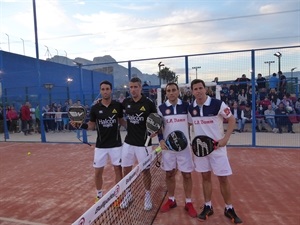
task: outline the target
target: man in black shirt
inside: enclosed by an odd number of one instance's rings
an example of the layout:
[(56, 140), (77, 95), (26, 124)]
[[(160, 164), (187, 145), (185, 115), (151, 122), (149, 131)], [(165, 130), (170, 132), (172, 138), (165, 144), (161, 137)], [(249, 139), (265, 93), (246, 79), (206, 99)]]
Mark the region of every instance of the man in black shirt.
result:
[[(114, 167), (115, 175), (115, 182), (118, 183), (122, 179), (121, 156), (122, 142), (120, 133), (119, 124), (125, 125), (125, 121), (123, 119), (123, 110), (121, 105), (119, 102), (112, 100), (112, 84), (108, 81), (104, 81), (100, 83), (100, 93), (102, 98), (98, 100), (96, 104), (92, 106), (90, 113), (90, 120), (88, 123), (84, 123), (79, 127), (83, 129), (92, 130), (97, 129), (97, 135), (96, 146), (94, 152), (94, 161), (93, 166), (95, 169), (95, 183), (97, 191), (96, 201), (102, 197), (103, 172), (104, 168), (107, 164), (107, 160), (109, 156)], [(72, 127), (77, 125), (72, 122), (71, 123)]]
[[(122, 104), (127, 120), (127, 135), (126, 135), (122, 150), (122, 163), (121, 163), (124, 173), (125, 177), (132, 169), (133, 164), (135, 163), (135, 159), (137, 159), (138, 163), (143, 162), (146, 157), (151, 153), (152, 149), (151, 144), (151, 140), (148, 147), (144, 146), (148, 135), (146, 127), (146, 120), (150, 113), (156, 113), (157, 111), (156, 107), (152, 100), (142, 95), (142, 86), (141, 81), (138, 77), (134, 77), (129, 81), (129, 86), (131, 97), (125, 99)], [(145, 191), (145, 199), (144, 210), (152, 210), (152, 204), (150, 194), (151, 180), (151, 176), (150, 171), (151, 170), (147, 169), (143, 171)], [(130, 188), (126, 189), (126, 194), (120, 205), (121, 208), (127, 208), (133, 199)]]

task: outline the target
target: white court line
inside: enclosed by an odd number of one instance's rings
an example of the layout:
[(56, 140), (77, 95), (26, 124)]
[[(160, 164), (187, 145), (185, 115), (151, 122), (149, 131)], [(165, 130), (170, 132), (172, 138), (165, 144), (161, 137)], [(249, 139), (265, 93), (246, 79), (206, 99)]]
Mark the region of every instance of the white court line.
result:
[[(1, 149), (7, 148), (11, 148), (13, 146), (23, 144), (21, 143), (15, 143), (13, 144), (1, 147), (0, 148)], [(7, 141), (6, 143), (8, 143)]]
[(0, 217), (0, 221), (12, 222), (16, 224), (16, 223), (26, 225), (47, 225), (47, 224), (32, 222), (24, 220), (20, 220), (11, 218), (8, 218)]

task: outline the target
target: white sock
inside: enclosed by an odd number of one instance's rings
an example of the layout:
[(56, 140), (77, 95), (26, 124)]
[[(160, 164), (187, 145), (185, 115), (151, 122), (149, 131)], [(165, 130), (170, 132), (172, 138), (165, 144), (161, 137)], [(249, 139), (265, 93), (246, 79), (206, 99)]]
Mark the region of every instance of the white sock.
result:
[(97, 197), (101, 198), (103, 195), (102, 190), (97, 190)]
[(175, 201), (175, 197), (173, 196), (169, 196), (168, 198), (174, 202)]
[(212, 205), (210, 200), (209, 202), (205, 202), (205, 204), (206, 206), (210, 206), (211, 208)]
[(192, 203), (191, 198), (186, 198), (186, 203), (191, 203), (191, 201)]
[(225, 207), (227, 210), (233, 208), (232, 204), (227, 205), (226, 203), (225, 206)]

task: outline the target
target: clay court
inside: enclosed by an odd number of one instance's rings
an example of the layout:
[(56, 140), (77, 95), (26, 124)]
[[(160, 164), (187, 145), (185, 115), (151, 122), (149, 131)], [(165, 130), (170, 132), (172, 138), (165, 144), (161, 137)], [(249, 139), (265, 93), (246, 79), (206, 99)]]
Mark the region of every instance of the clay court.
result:
[[(92, 164), (93, 154), (93, 148), (83, 144), (53, 144), (13, 142), (7, 143), (2, 142), (0, 148), (0, 225), (69, 225), (94, 204), (95, 193)], [(243, 224), (254, 225), (300, 225), (300, 150), (296, 148), (291, 149), (267, 148), (247, 148), (229, 147), (228, 152), (234, 174), (230, 177), (234, 206), (238, 215), (244, 220)], [(223, 215), (224, 204), (220, 194), (216, 177), (213, 180), (213, 204), (215, 214), (203, 223), (194, 218), (190, 218), (183, 209), (184, 203), (183, 191), (180, 174), (178, 172), (176, 195), (178, 207), (167, 213), (158, 213), (153, 225), (169, 225), (173, 224), (190, 225), (196, 224), (217, 225), (233, 224)], [(193, 172), (193, 200), (198, 213), (203, 202), (200, 174)], [(104, 190), (110, 189), (114, 183), (112, 166), (105, 169), (104, 176), (105, 183)]]

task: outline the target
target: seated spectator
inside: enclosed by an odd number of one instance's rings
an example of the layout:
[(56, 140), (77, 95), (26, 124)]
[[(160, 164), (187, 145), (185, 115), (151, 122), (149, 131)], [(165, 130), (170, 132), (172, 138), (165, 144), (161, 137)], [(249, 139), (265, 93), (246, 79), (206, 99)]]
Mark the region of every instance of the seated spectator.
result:
[(288, 114), (289, 114), (286, 109), (283, 103), (281, 102), (278, 107), (275, 111), (275, 118), (276, 124), (279, 130), (279, 133), (282, 133), (282, 127), (284, 126), (288, 126), (288, 133), (294, 133), (293, 128), (292, 130), (292, 125), (293, 125), (289, 119)]
[(271, 102), (273, 109), (278, 107), (276, 106), (278, 105), (280, 100), (279, 101), (278, 95), (275, 89), (276, 88), (274, 88), (270, 89), (270, 91), (268, 97)]
[(246, 104), (245, 109), (242, 110), (241, 115), (242, 123), (241, 130), (239, 131), (243, 132), (245, 131), (244, 128), (245, 127), (245, 123), (252, 123), (252, 112), (251, 108), (249, 104)]
[(284, 94), (282, 101), (282, 103), (283, 103), (285, 107), (288, 112), (293, 114), (295, 113), (294, 109), (294, 105), (290, 97), (290, 95), (291, 94), (288, 93)]
[(268, 109), (268, 106), (272, 104), (270, 100), (269, 101), (268, 96), (264, 96), (266, 97), (261, 101), (260, 100), (259, 104), (262, 105), (263, 109), (266, 110)]
[(242, 121), (241, 114), (241, 110), (240, 110), (237, 102), (235, 102), (232, 104), (231, 111), (234, 116), (236, 120), (237, 125), (238, 123), (238, 127), (237, 131), (241, 132), (242, 128)]
[(241, 89), (240, 93), (238, 95), (238, 101), (239, 105), (246, 105), (248, 100), (247, 99), (247, 95), (245, 91), (245, 89)]
[(273, 109), (271, 104), (269, 104), (267, 110), (264, 111), (265, 118), (267, 122), (270, 126), (271, 127), (273, 132), (276, 133), (278, 132), (278, 129), (276, 128), (275, 117), (275, 111)]
[(232, 105), (233, 103), (238, 101), (238, 99), (237, 95), (234, 91), (233, 89), (230, 89), (228, 97), (228, 101), (229, 105)]
[(256, 129), (258, 132), (263, 131), (267, 131), (266, 126), (264, 115), (264, 110), (262, 106), (263, 105), (259, 105), (259, 108), (258, 106), (255, 112), (256, 116)]
[(267, 95), (268, 97), (267, 89), (266, 88), (262, 88), (262, 90), (261, 88), (259, 93), (258, 91), (259, 96), (259, 100), (264, 100)]
[(296, 113), (300, 115), (300, 99), (299, 97), (295, 104), (295, 107)]

